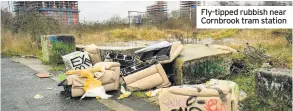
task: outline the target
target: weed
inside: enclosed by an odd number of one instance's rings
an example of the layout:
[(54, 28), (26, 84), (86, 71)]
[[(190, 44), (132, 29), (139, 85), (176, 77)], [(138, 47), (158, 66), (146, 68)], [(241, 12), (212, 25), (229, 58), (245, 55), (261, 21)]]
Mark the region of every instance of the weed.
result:
[(58, 80), (61, 81), (65, 80), (66, 79), (66, 75), (62, 72), (59, 72), (58, 76)]
[(10, 31), (4, 31), (6, 32), (1, 32), (1, 37), (2, 35), (1, 42), (2, 42), (1, 47), (1, 54), (2, 52), (7, 53), (14, 54), (31, 55), (37, 55), (39, 51), (39, 50), (36, 43), (32, 41), (31, 36), (24, 34), (12, 34), (12, 32)]
[(48, 70), (53, 71), (60, 71), (65, 69), (65, 67), (62, 63), (62, 65), (56, 65), (52, 66), (52, 68)]
[[(259, 30), (242, 30), (237, 33), (239, 34), (234, 35), (235, 43), (233, 44), (226, 44), (238, 50), (243, 50), (245, 43), (249, 43), (252, 46), (263, 52), (268, 54), (271, 58), (270, 61), (274, 64), (273, 66), (275, 67), (292, 68), (292, 62), (291, 60), (287, 58), (292, 58), (292, 47), (289, 43), (288, 45), (286, 39), (287, 33), (284, 33), (289, 30), (281, 29), (267, 29), (263, 30), (257, 29)], [(278, 33), (276, 32), (281, 32), (275, 35), (271, 33)]]
[(256, 95), (256, 90), (255, 92), (256, 87), (255, 84), (256, 86), (255, 74), (251, 71), (252, 72), (237, 74), (239, 75), (233, 75), (228, 77), (227, 79), (235, 82), (238, 84), (240, 89), (244, 91), (247, 95), (247, 98), (243, 101), (241, 102), (241, 106), (243, 111), (251, 111), (260, 110), (260, 111), (273, 110), (271, 111), (279, 110), (279, 108), (271, 105), (269, 103), (271, 102), (265, 103), (264, 104), (261, 100), (261, 98), (258, 98)]
[(133, 95), (136, 97), (141, 98), (146, 98), (148, 96), (145, 95), (146, 91), (136, 91), (134, 93), (133, 91)]

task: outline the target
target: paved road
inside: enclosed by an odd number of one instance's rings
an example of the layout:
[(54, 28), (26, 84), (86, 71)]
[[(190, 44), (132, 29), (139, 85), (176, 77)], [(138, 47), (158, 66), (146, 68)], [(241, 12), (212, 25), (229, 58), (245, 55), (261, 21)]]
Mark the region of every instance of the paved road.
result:
[[(57, 82), (52, 79), (48, 78), (39, 78), (34, 75), (37, 72), (20, 63), (13, 62), (9, 58), (3, 57), (1, 63), (2, 67), (1, 74), (1, 85), (2, 89), (1, 94), (2, 98), (1, 103), (1, 109), (4, 111), (107, 111), (114, 108), (108, 108), (112, 103), (103, 102), (99, 102), (94, 98), (87, 98), (81, 101), (77, 100), (80, 98), (68, 99), (59, 93), (64, 89), (57, 86)], [(115, 99), (120, 95), (116, 92), (108, 92), (108, 94), (114, 95), (113, 100), (118, 103), (139, 111), (158, 111), (159, 109), (158, 107), (154, 106), (147, 102), (143, 100), (136, 98), (132, 96), (128, 98), (121, 100)], [(37, 94), (40, 94), (44, 96), (42, 99), (36, 99), (32, 98)], [(53, 88), (53, 90), (49, 90), (46, 88)]]
[[(1, 109), (4, 111), (109, 111), (107, 107), (102, 104), (97, 102), (95, 98), (91, 98), (80, 101), (75, 99), (68, 99), (60, 94), (60, 87), (56, 86), (57, 82), (49, 78), (41, 79), (32, 74), (37, 73), (22, 64), (13, 62), (7, 58), (1, 58), (2, 62), (1, 79), (1, 85), (2, 89), (1, 94), (2, 99), (1, 100)], [(38, 100), (33, 98), (36, 94), (40, 94), (44, 96), (43, 98)], [(54, 88), (53, 90), (49, 90), (46, 88)]]

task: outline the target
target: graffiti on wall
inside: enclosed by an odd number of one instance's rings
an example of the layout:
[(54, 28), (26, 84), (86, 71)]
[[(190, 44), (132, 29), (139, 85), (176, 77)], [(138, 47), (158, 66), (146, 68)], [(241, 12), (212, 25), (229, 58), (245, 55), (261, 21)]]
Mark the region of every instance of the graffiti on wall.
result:
[(65, 55), (71, 52), (75, 51), (75, 40), (73, 36), (69, 35), (65, 36), (61, 35), (43, 35), (41, 36), (42, 50), (42, 61), (48, 63), (55, 64), (62, 63), (62, 59), (61, 56)]
[(186, 100), (182, 99), (176, 99), (170, 100), (172, 99), (167, 99), (162, 103), (165, 104), (167, 107), (168, 105), (168, 108), (176, 106), (181, 107), (185, 107), (185, 104)]
[(194, 106), (191, 106), (197, 101), (197, 97), (195, 96), (190, 96), (186, 101), (184, 106), (179, 107), (179, 109), (173, 109), (170, 111), (203, 111), (199, 108)]
[(218, 101), (215, 99), (211, 99), (205, 104), (204, 108), (205, 106), (206, 111), (226, 111), (225, 108), (226, 107), (222, 104), (218, 104)]
[(92, 67), (92, 64), (88, 55), (88, 53), (84, 52), (77, 51), (75, 52), (74, 52), (64, 56), (62, 56), (64, 62), (67, 69), (72, 70), (78, 70), (85, 69), (89, 67)]
[[(169, 107), (167, 108), (172, 110), (170, 111), (226, 111), (226, 109), (223, 103), (218, 103), (218, 100), (216, 99), (210, 99), (206, 102), (205, 100), (197, 100), (197, 96), (191, 96), (187, 98), (189, 99), (184, 100), (180, 99), (175, 99), (173, 100), (167, 99), (163, 104)], [(171, 107), (178, 107), (180, 108), (171, 109)], [(205, 108), (203, 109), (202, 109), (198, 106), (201, 106)], [(198, 104), (195, 104), (196, 103)]]
[(194, 68), (191, 68), (192, 72), (195, 74), (208, 74), (221, 73), (224, 69), (223, 65), (222, 67), (221, 64), (222, 61), (216, 61), (204, 60), (206, 61), (201, 61), (191, 66)]
[(290, 69), (276, 68), (261, 68), (263, 69), (258, 69), (256, 72), (256, 93), (257, 97), (261, 98), (262, 102), (267, 103), (265, 104), (275, 105), (271, 108), (273, 108), (273, 110), (277, 110), (277, 108), (283, 108), (283, 110), (287, 108), (292, 108), (292, 77), (291, 73), (292, 73)]
[(261, 77), (260, 73), (259, 75), (258, 73), (258, 78), (266, 88), (268, 90), (272, 90), (273, 89), (283, 91), (283, 89), (282, 84), (277, 82), (278, 81), (271, 80), (273, 81), (270, 81), (264, 77)]
[(219, 76), (224, 75), (228, 72), (225, 71), (228, 69), (224, 67), (227, 67), (223, 65), (224, 60), (219, 60), (219, 59), (217, 60), (202, 60), (194, 62), (189, 62), (184, 64), (183, 69), (184, 77), (184, 81), (187, 83), (196, 83), (200, 81), (202, 81), (202, 79), (211, 78), (216, 78)]

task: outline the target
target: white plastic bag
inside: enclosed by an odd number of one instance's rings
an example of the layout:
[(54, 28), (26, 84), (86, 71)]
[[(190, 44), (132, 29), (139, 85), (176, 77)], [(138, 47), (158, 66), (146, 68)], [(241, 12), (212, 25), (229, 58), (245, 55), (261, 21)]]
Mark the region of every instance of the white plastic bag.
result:
[(102, 99), (107, 99), (113, 96), (111, 95), (106, 94), (106, 92), (103, 86), (99, 86), (101, 87), (92, 88), (94, 89), (90, 89), (79, 99), (81, 100), (86, 97), (97, 97), (97, 96), (101, 98)]

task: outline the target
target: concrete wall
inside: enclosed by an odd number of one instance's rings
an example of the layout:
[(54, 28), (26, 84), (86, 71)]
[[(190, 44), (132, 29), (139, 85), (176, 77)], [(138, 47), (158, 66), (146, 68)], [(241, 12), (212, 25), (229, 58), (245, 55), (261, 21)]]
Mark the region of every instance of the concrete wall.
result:
[(42, 52), (42, 61), (46, 63), (54, 64), (63, 63), (61, 56), (68, 54), (75, 51), (76, 47), (75, 46), (75, 38), (71, 35), (43, 35), (41, 36)]
[(231, 57), (232, 53), (231, 51), (219, 49), (201, 44), (186, 44), (188, 45), (184, 45), (184, 49), (180, 56), (176, 59), (174, 64), (175, 76), (173, 77), (175, 80), (176, 85), (187, 84), (194, 84), (206, 82), (208, 80), (212, 78), (222, 78), (230, 74), (230, 67), (232, 63), (232, 59)]
[(273, 107), (279, 107), (281, 111), (282, 110), (292, 110), (292, 74), (291, 69), (272, 68), (270, 69), (261, 68), (256, 71), (256, 91), (257, 97), (258, 97), (264, 102), (267, 104), (271, 105)]

